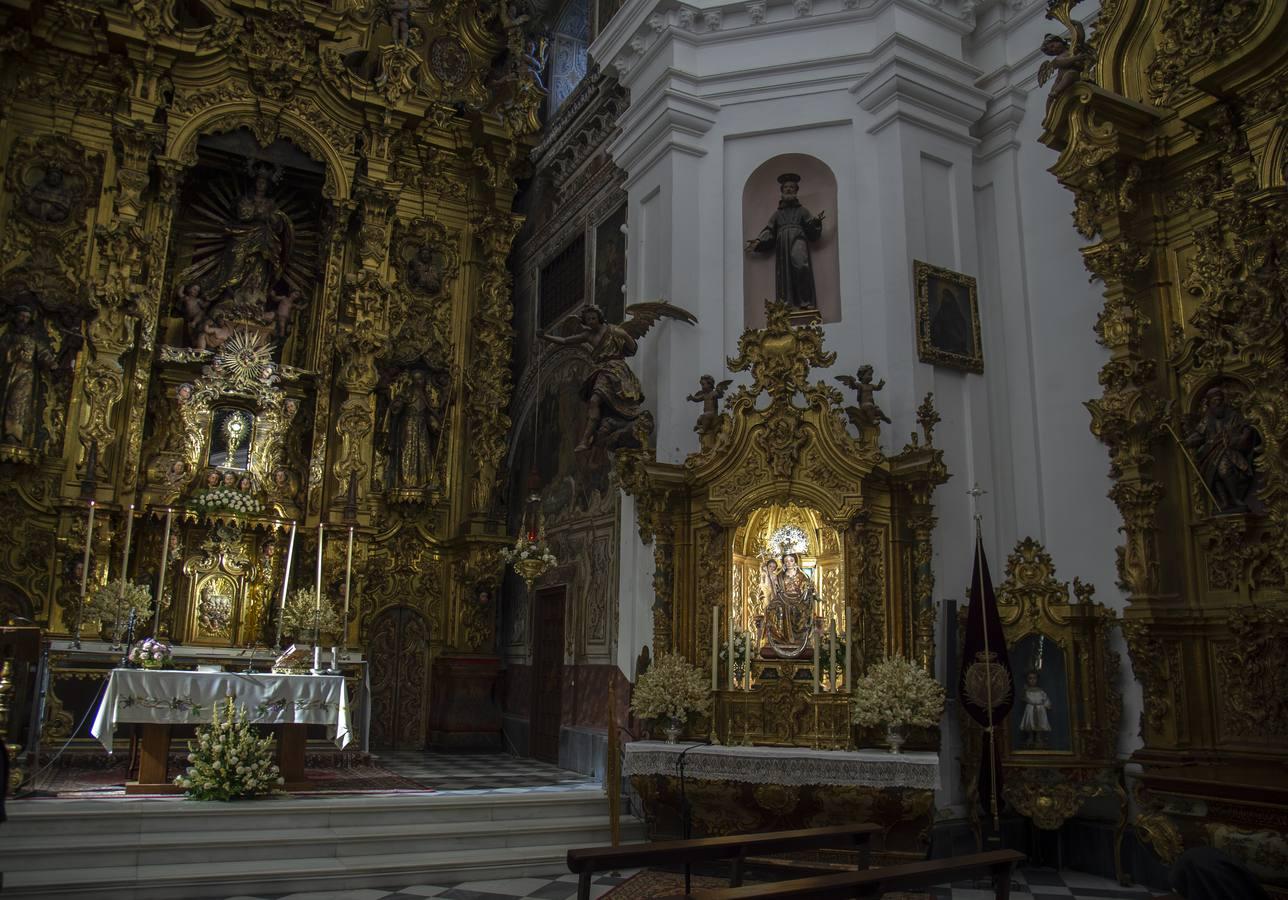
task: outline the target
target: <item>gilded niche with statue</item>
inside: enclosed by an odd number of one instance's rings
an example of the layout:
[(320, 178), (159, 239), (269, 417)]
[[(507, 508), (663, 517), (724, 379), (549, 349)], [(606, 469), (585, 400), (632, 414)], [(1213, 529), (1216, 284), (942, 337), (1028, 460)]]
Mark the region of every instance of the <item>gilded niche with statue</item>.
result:
[[(302, 0), (170, 0), (90, 9), (74, 3), (0, 4), (5, 115), (0, 142), (8, 151), (0, 210), (0, 464), (4, 470), (0, 614), (31, 618), (53, 637), (69, 637), (85, 624), (80, 596), (122, 575), (162, 595), (159, 630), (173, 640), (212, 649), (270, 644), (294, 524), (294, 581), (309, 584), (320, 555), (324, 592), (337, 602), (344, 590), (348, 530), (353, 529), (351, 600), (341, 642), (362, 650), (373, 635), (422, 635), (424, 666), (380, 682), (375, 707), (412, 725), (372, 729), (422, 746), (427, 732), (430, 666), (437, 657), (489, 653), (493, 620), (478, 614), (477, 587), (498, 577), (499, 474), (509, 428), (510, 286), (505, 262), (520, 221), (510, 210), (545, 90), (525, 51), (527, 18), (492, 4), (414, 5), (398, 17), (379, 14), (376, 6)], [(62, 656), (51, 687), (51, 709), (74, 708), (76, 656)], [(117, 572), (129, 534), (129, 569)]]
[[(699, 424), (704, 446), (681, 465), (657, 464), (648, 448), (619, 450), (614, 461), (623, 487), (635, 496), (641, 536), (653, 543), (657, 566), (654, 647), (679, 650), (711, 674), (718, 687), (712, 731), (721, 742), (843, 748), (853, 745), (847, 707), (852, 676), (891, 652), (907, 656), (933, 671), (933, 582), (930, 567), (934, 489), (949, 477), (932, 437), (937, 416), (928, 398), (917, 414), (922, 427), (896, 455), (880, 450), (879, 418), (869, 395), (857, 437), (849, 431), (841, 392), (822, 381), (809, 382), (811, 368), (831, 366), (836, 356), (824, 349), (822, 328), (816, 324), (794, 325), (784, 304), (768, 303), (766, 327), (744, 331), (728, 369), (751, 374), (751, 385), (736, 388), (720, 412), (704, 409)], [(691, 543), (682, 563), (677, 562), (679, 547)]]
[(1129, 594), (1123, 628), (1135, 676), (1142, 685), (1141, 746), (1131, 758), (1141, 765), (1138, 832), (1169, 863), (1187, 844), (1206, 843), (1227, 849), (1271, 885), (1288, 890), (1288, 708), (1282, 700), (1288, 673), (1288, 455), (1288, 387), (1278, 374), (1287, 364), (1283, 327), (1288, 289), (1288, 128), (1285, 119), (1288, 66), (1288, 8), (1281, 3), (1215, 4), (1145, 0), (1102, 7), (1088, 38), (1073, 14), (1076, 0), (1050, 3), (1048, 16), (1065, 29), (1042, 45), (1055, 75), (1040, 140), (1060, 154), (1050, 171), (1072, 193), (1075, 229), (1091, 244), (1082, 250), (1087, 269), (1103, 286), (1104, 302), (1094, 333), (1108, 354), (1099, 376), (1103, 395), (1088, 401), (1092, 431), (1110, 448), (1111, 497), (1123, 516), (1118, 583)]

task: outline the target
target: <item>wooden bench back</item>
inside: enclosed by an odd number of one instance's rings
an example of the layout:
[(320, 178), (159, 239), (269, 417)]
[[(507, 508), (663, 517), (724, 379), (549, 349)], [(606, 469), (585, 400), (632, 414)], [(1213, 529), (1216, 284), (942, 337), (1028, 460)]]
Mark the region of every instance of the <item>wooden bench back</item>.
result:
[(952, 881), (984, 870), (993, 875), (997, 900), (1008, 900), (1011, 870), (1026, 859), (1024, 854), (1011, 850), (1000, 850), (945, 859), (934, 860), (757, 885), (700, 891), (693, 894), (694, 900), (791, 900), (795, 898), (810, 898), (816, 900), (880, 897), (886, 892), (916, 890)]

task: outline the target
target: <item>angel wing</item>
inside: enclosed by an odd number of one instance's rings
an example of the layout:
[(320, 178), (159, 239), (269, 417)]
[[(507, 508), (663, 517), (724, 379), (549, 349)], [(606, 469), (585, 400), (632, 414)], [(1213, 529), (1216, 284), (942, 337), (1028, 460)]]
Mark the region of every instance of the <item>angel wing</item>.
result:
[(644, 336), (660, 318), (669, 318), (679, 320), (694, 326), (698, 322), (697, 317), (683, 309), (661, 300), (636, 303), (626, 307), (625, 312), (629, 318), (624, 321), (621, 326), (630, 336), (638, 340)]
[(847, 387), (853, 390), (859, 390), (860, 386), (860, 382), (853, 376), (847, 375), (835, 376), (835, 380)]
[(1044, 86), (1048, 80), (1052, 77), (1055, 71), (1055, 67), (1052, 60), (1045, 60), (1041, 62), (1038, 70), (1037, 77), (1039, 87)]
[(732, 379), (725, 379), (718, 383), (715, 388), (715, 393), (717, 397), (722, 397), (727, 389), (732, 383)]

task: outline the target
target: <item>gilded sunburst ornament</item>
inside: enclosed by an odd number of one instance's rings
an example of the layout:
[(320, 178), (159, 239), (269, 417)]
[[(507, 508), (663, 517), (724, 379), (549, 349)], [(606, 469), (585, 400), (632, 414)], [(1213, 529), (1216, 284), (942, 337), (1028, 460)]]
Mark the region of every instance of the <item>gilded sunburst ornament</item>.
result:
[(247, 330), (237, 330), (216, 352), (214, 366), (233, 386), (244, 387), (270, 383), (277, 380), (276, 368), (272, 358), (272, 343), (267, 335)]

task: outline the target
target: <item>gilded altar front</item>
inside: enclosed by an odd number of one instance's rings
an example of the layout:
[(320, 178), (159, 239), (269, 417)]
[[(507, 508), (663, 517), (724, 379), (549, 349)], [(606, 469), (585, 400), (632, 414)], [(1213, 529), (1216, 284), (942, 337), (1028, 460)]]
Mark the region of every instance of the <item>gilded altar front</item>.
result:
[[(359, 649), (394, 619), (424, 638), (429, 659), (394, 692), (420, 711), (413, 744), (425, 739), (433, 658), (487, 654), (493, 647), (493, 597), (499, 575), (499, 480), (508, 427), (511, 290), (505, 260), (521, 219), (510, 211), (544, 89), (523, 56), (523, 28), (495, 5), (448, 3), (388, 16), (380, 5), (309, 0), (91, 3), (55, 0), (41, 4), (0, 3), (0, 148), (5, 175), (0, 192), (0, 408), (0, 533), (0, 615), (34, 619), (49, 636), (87, 639), (122, 629), (97, 617), (82, 603), (110, 579), (127, 578), (156, 596), (137, 631), (209, 648), (269, 645), (281, 637), (277, 611), (286, 583), (317, 590), (346, 620), (327, 638)], [(55, 678), (50, 704), (69, 687)]]

